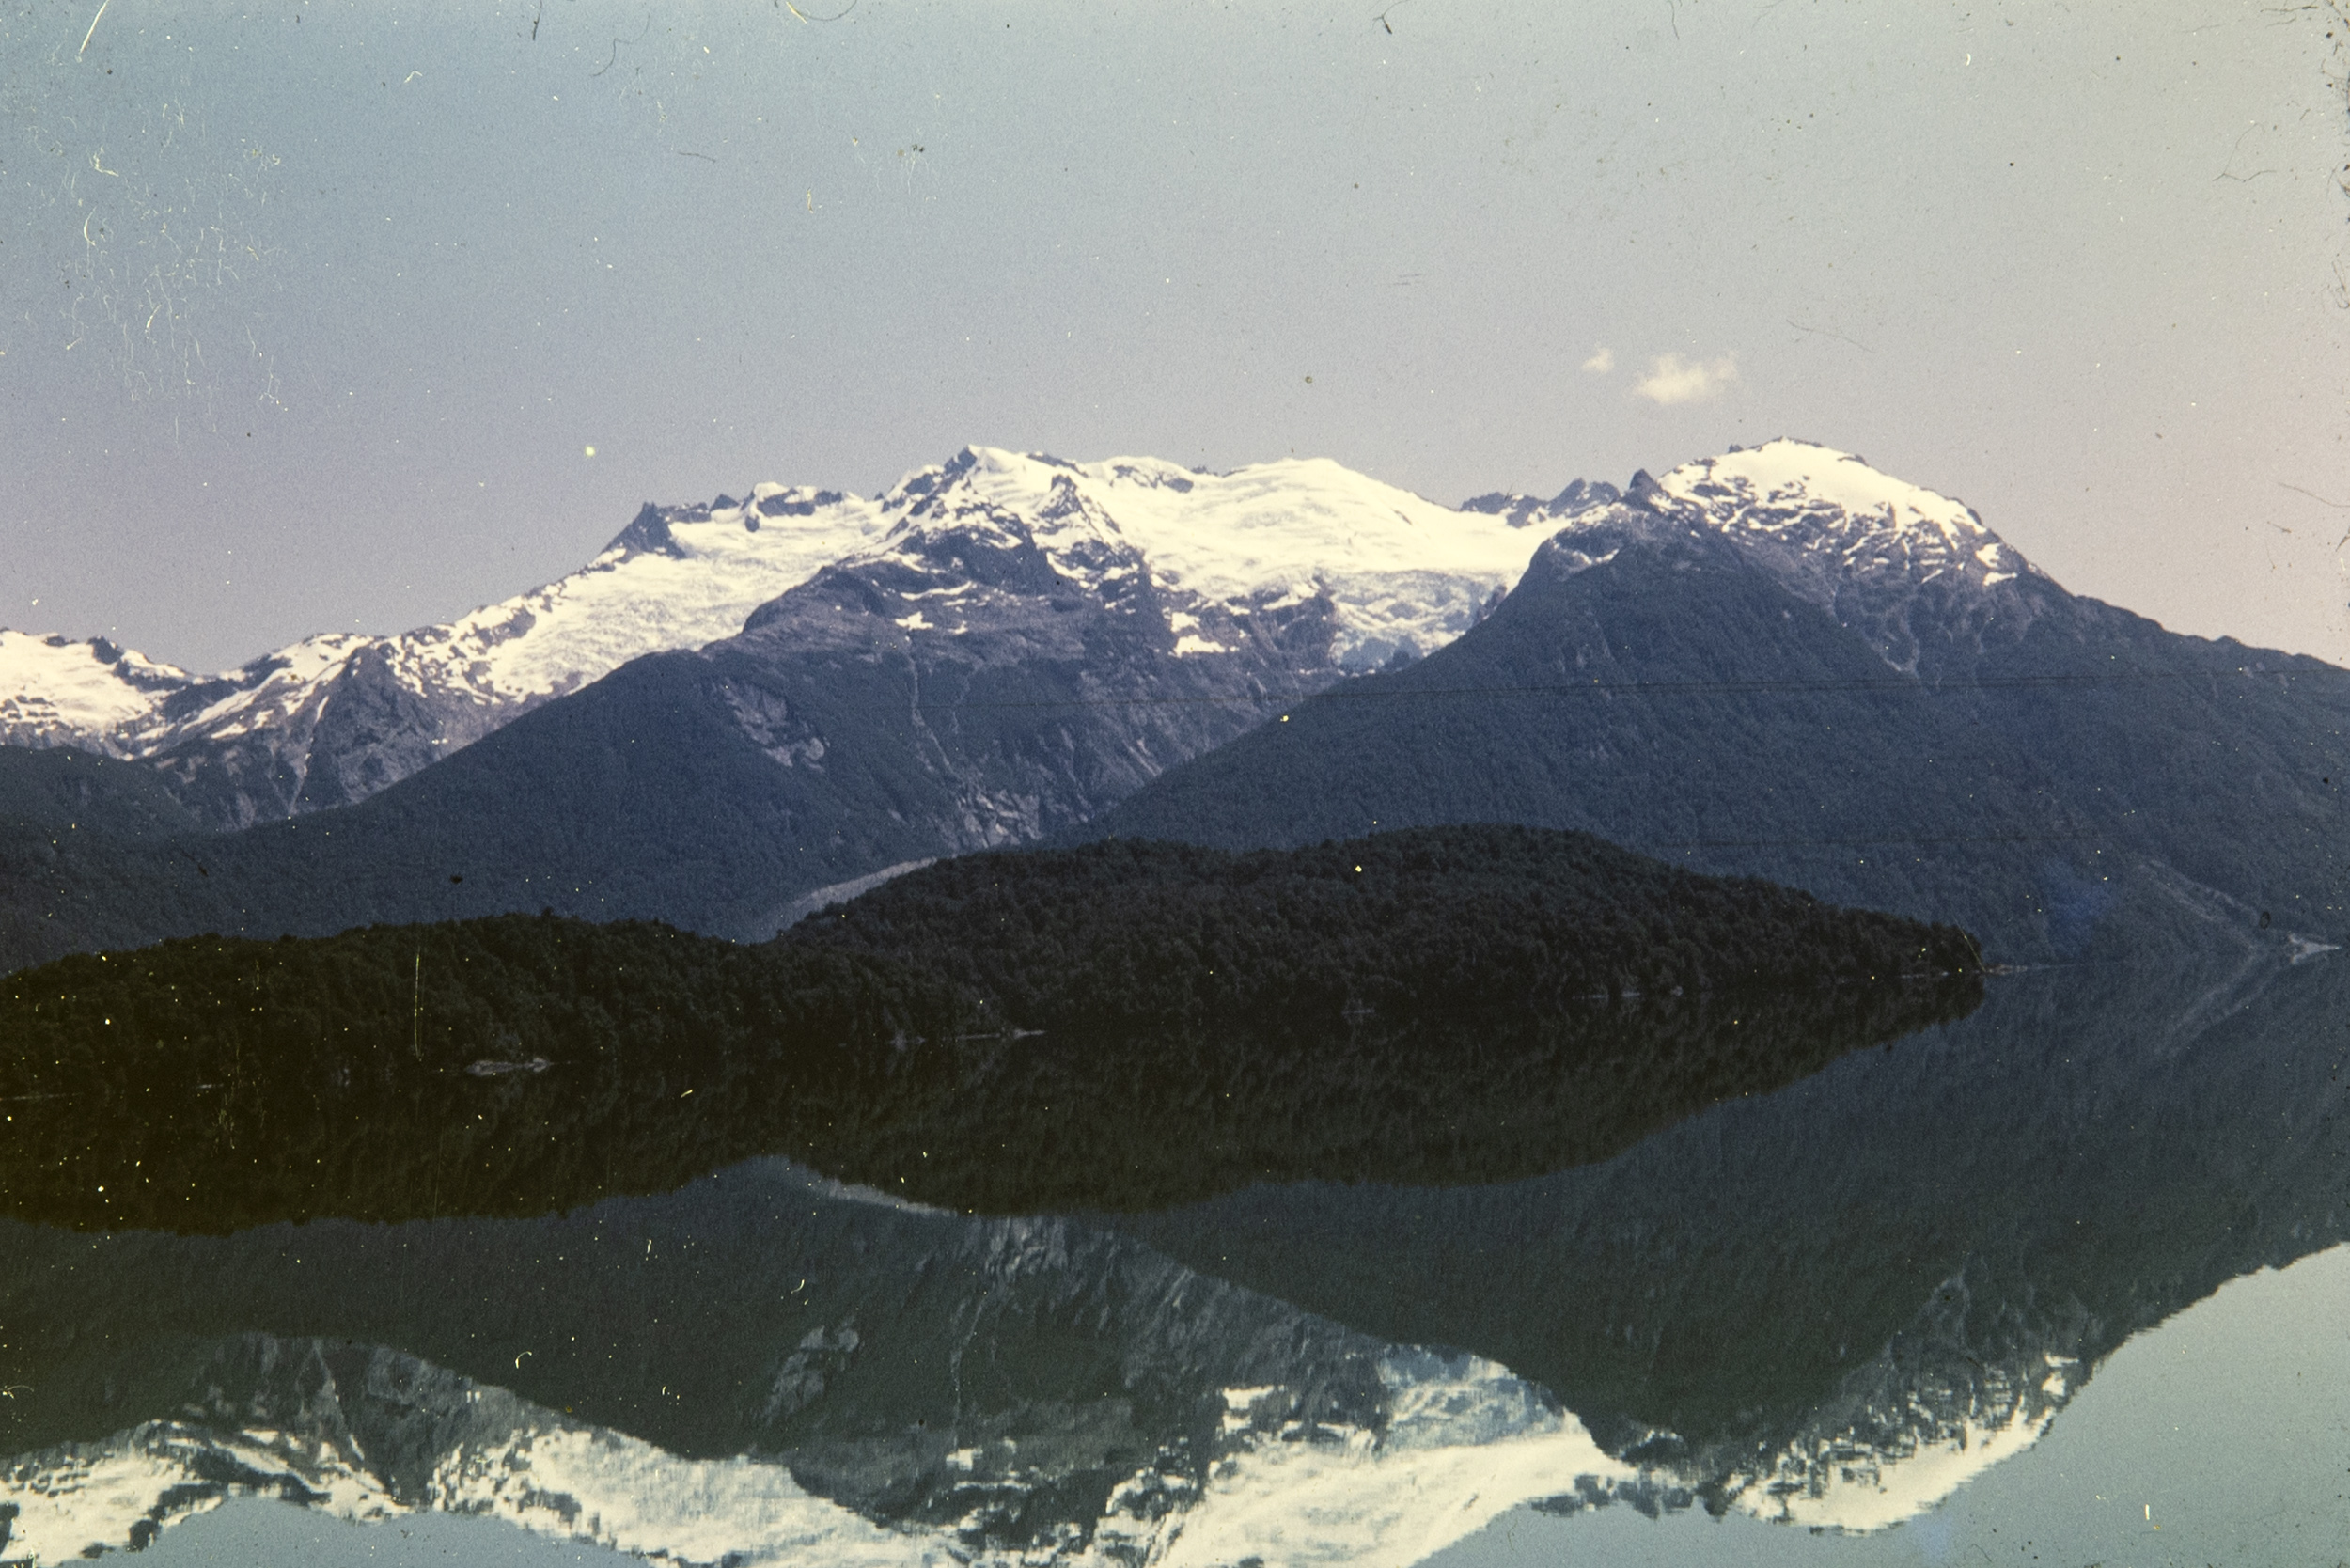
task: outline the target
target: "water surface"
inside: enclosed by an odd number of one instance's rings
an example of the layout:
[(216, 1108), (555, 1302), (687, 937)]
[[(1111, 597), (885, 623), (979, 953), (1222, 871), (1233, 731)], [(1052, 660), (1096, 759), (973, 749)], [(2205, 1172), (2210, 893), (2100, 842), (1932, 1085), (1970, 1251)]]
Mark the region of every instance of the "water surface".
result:
[[(2137, 1497), (2146, 1543), (2275, 1540), (2280, 1556), (2338, 1538), (2342, 1419), (2344, 1240), (2350, 1237), (2350, 968), (2326, 962), (2194, 975), (2079, 970), (2000, 978), (1973, 1015), (1839, 1055), (1801, 1081), (1676, 1118), (1611, 1157), (1512, 1180), (1432, 1186), (1326, 1180), (1261, 1184), (1156, 1210), (992, 1216), (912, 1204), (772, 1156), (737, 1163), (676, 1188), (525, 1215), (289, 1221), (201, 1235), (2, 1220), (0, 1508), (15, 1507), (0, 1560), (60, 1560), (92, 1546), (199, 1552), (233, 1541), (416, 1542), (487, 1562), (567, 1542), (698, 1562), (1193, 1561), (1528, 1562), (1591, 1551), (1606, 1561), (1940, 1561), (2023, 1538), (2113, 1551), (2112, 1497)], [(1024, 1180), (1115, 1196), (1134, 1158), (1080, 1124), (1004, 1158), (1051, 1163)], [(448, 1533), (460, 1513), (530, 1534)], [(2194, 1410), (2166, 1448), (2153, 1412)]]

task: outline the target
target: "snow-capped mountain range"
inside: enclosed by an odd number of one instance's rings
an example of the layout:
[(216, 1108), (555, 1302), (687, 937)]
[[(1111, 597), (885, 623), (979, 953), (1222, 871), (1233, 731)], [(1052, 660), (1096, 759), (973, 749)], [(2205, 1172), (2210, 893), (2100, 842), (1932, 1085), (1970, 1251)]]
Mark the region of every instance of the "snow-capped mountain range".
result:
[(1635, 499), (1661, 496), (1701, 512), (1706, 522), (1762, 559), (1782, 558), (1781, 582), (1810, 588), (1810, 596), (1825, 603), (1842, 586), (1858, 581), (1922, 585), (1950, 574), (1986, 589), (2031, 569), (2004, 546), (1970, 507), (1870, 468), (1863, 459), (1806, 443), (1784, 439), (1678, 467), (1652, 486), (1634, 481)]
[[(646, 508), (594, 560), (572, 576), (451, 620), (394, 636), (319, 635), (209, 678), (124, 651), (107, 641), (0, 630), (0, 742), (67, 746), (155, 762), (199, 815), (227, 827), (355, 802), (643, 653), (701, 646), (741, 631), (749, 614), (831, 564), (901, 558), (944, 519), (990, 515), (1031, 528), (1053, 571), (1081, 584), (1146, 567), (1181, 635), (1177, 653), (1223, 651), (1210, 626), (1326, 596), (1334, 624), (1330, 653), (1340, 670), (1364, 669), (1449, 642), (1514, 581), (1542, 535), (1520, 519), (1440, 507), (1324, 461), (1282, 461), (1216, 476), (1146, 458), (1084, 463), (970, 447), (947, 463), (916, 471), (874, 499), (768, 483), (701, 505)], [(944, 588), (915, 630), (951, 611)]]
[[(1225, 651), (1232, 619), (1327, 598), (1335, 670), (1355, 673), (1431, 651), (1462, 633), (1516, 580), (1537, 544), (1559, 524), (1619, 513), (1622, 500), (1700, 521), (1736, 542), (1807, 599), (1846, 605), (1871, 624), (1889, 663), (1907, 670), (1916, 661), (1901, 605), (1927, 585), (1982, 592), (2033, 571), (1966, 507), (1824, 447), (1784, 439), (1615, 486), (1578, 480), (1549, 500), (1499, 493), (1448, 509), (1322, 460), (1289, 460), (1214, 475), (1143, 457), (1084, 463), (975, 447), (870, 498), (768, 482), (704, 504), (645, 508), (604, 551), (574, 574), (444, 623), (391, 636), (321, 634), (213, 676), (197, 675), (109, 642), (0, 629), (0, 743), (68, 747), (156, 763), (192, 810), (227, 828), (356, 802), (643, 653), (701, 646), (741, 631), (752, 612), (829, 566), (910, 561), (943, 520), (991, 517), (1030, 530), (1055, 573), (1082, 588), (1145, 571), (1168, 606), (1179, 655)], [(954, 589), (932, 583), (906, 627), (926, 630), (955, 611)]]
[[(2098, 931), (2197, 945), (2220, 928), (2337, 934), (2341, 798), (2326, 750), (2350, 692), (2330, 665), (2180, 635), (2056, 585), (1964, 506), (1825, 447), (1782, 439), (1628, 481), (1438, 506), (1325, 463), (1291, 461), (1214, 476), (1143, 458), (1087, 464), (973, 447), (869, 499), (769, 485), (705, 506), (646, 509), (587, 570), (540, 591), (398, 639), (317, 639), (206, 682), (103, 645), (0, 640), (0, 712), (18, 740), (139, 759), (110, 784), (235, 833), (196, 856), (140, 850), (146, 915), (123, 916), (121, 850), (36, 827), (12, 904), (13, 963), (193, 931), (308, 931), (544, 907), (595, 920), (641, 917), (750, 940), (905, 865), (1079, 830), (1250, 847), (1459, 820), (1579, 828), (1724, 874), (1772, 876), (1829, 899), (1966, 924), (2007, 959), (2078, 956)], [(1605, 700), (1503, 709), (1455, 688), (1551, 688), (1562, 680)], [(2217, 803), (2255, 776), (2282, 786), (2265, 827)], [(1931, 855), (1821, 856), (1844, 842), (1943, 846)]]
[(2055, 589), (2053, 581), (1996, 535), (1969, 506), (1873, 469), (1858, 457), (1811, 443), (1784, 438), (1686, 463), (1657, 478), (1637, 472), (1624, 489), (1578, 482), (1547, 503), (1512, 494), (1480, 497), (1468, 506), (1556, 527), (1564, 559), (1580, 568), (1606, 563), (1628, 525), (1636, 531), (1676, 526), (1717, 536), (1795, 597), (1818, 606), (1863, 636), (1894, 671), (1918, 675), (1922, 648), (1912, 622), (1974, 626), (2001, 618), (2013, 632), (2034, 618), (2038, 586)]
[(0, 630), (0, 738), (12, 745), (61, 745), (156, 762), (198, 812), (227, 828), (358, 800), (645, 651), (704, 643), (737, 630), (748, 611), (881, 531), (869, 507), (844, 504), (841, 496), (763, 484), (744, 502), (645, 510), (588, 566), (563, 579), (443, 623), (391, 636), (317, 635), (214, 676), (198, 676), (94, 638), (85, 643)]

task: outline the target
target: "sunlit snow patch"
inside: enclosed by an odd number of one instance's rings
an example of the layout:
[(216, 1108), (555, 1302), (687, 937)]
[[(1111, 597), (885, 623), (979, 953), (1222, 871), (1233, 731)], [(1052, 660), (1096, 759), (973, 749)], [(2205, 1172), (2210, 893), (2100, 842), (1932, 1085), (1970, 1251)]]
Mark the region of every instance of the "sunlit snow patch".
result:
[(227, 1435), (160, 1421), (145, 1424), (102, 1444), (70, 1445), (16, 1460), (0, 1476), (0, 1562), (40, 1565), (145, 1546), (165, 1527), (216, 1507), (229, 1496), (274, 1496), (350, 1520), (379, 1518), (400, 1510), (349, 1452), (337, 1446), (263, 1430)]
[(1225, 1445), (1194, 1505), (1168, 1513), (1149, 1529), (1121, 1522), (1115, 1511), (1097, 1531), (1096, 1552), (1118, 1546), (1167, 1568), (1259, 1561), (1266, 1568), (1342, 1562), (1371, 1568), (1405, 1568), (1478, 1530), (1513, 1506), (1567, 1491), (1578, 1476), (1629, 1481), (1637, 1472), (1602, 1451), (1578, 1421), (1538, 1389), (1494, 1363), (1471, 1356), (1396, 1349), (1380, 1365), (1390, 1409), (1383, 1431), (1286, 1419), (1282, 1389), (1239, 1388), (1226, 1390)]
[(196, 677), (97, 638), (80, 641), (0, 628), (0, 743), (35, 746), (70, 744), (104, 752), (116, 749), (102, 740), (154, 711), (166, 697), (195, 682)]
[(1760, 1517), (1814, 1528), (1863, 1532), (1895, 1525), (1927, 1512), (1989, 1468), (2037, 1443), (2073, 1393), (2080, 1365), (2069, 1357), (2044, 1352), (2032, 1363), (1978, 1368), (1979, 1380), (1963, 1388), (1940, 1387), (1931, 1378), (1903, 1393), (1899, 1408), (1866, 1411), (1862, 1421), (1841, 1431), (1800, 1438), (1757, 1472), (1731, 1478), (1725, 1491), (1732, 1505)]
[(800, 1488), (784, 1466), (740, 1457), (714, 1461), (682, 1460), (636, 1439), (601, 1430), (562, 1429), (520, 1435), (509, 1446), (492, 1451), (456, 1450), (434, 1471), (426, 1505), (455, 1513), (488, 1513), (540, 1533), (682, 1563), (724, 1563), (736, 1568), (822, 1562), (842, 1568), (907, 1568), (952, 1562), (940, 1540), (886, 1529)]

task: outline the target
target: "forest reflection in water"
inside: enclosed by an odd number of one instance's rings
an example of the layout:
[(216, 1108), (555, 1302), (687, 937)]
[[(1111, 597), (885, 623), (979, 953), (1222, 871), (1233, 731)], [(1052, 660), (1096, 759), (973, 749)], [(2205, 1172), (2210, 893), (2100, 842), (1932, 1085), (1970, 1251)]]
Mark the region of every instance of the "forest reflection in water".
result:
[[(1314, 1514), (1360, 1526), (1324, 1544), (1363, 1560), (1408, 1560), (1540, 1497), (1561, 1529), (1596, 1500), (1857, 1525), (1938, 1501), (1927, 1464), (1997, 1433), (2028, 1446), (2120, 1343), (2240, 1276), (2333, 1246), (2350, 1230), (2350, 1129), (2342, 1114), (2350, 969), (2325, 960), (2294, 968), (2198, 976), (2083, 971), (1996, 979), (1980, 1011), (1881, 1049), (1849, 1052), (1802, 1081), (1678, 1120), (1600, 1164), (1447, 1188), (1363, 1180), (1213, 1184), (1182, 1207), (1064, 1219), (976, 1218), (887, 1203), (769, 1161), (656, 1197), (617, 1198), (541, 1217), (279, 1224), (224, 1236), (89, 1232), (7, 1221), (5, 1438), (20, 1544), (81, 1475), (153, 1474), (137, 1511), (91, 1527), (118, 1543), (220, 1495), (262, 1485), (329, 1513), (476, 1506), (542, 1529), (679, 1555), (723, 1539), (759, 1561), (838, 1561), (916, 1544), (1070, 1556), (1120, 1544), (1169, 1562)], [(665, 1463), (738, 1464), (742, 1485), (690, 1521), (630, 1516), (619, 1497)], [(570, 1503), (533, 1513), (494, 1481), (519, 1462)], [(1452, 1522), (1395, 1513), (1407, 1493)], [(2319, 1435), (2270, 1434), (2285, 1458)], [(260, 1427), (301, 1442), (254, 1448)]]
[(943, 1017), (929, 1034), (753, 1044), (615, 1036), (560, 1058), (517, 1058), (492, 1038), (426, 1036), (361, 1057), (325, 1031), (153, 1047), (132, 1033), (80, 1060), (11, 1064), (6, 1138), (0, 1145), (0, 1211), (39, 1224), (220, 1233), (277, 1221), (335, 1217), (378, 1220), (554, 1214), (610, 1196), (661, 1194), (753, 1155), (785, 1155), (840, 1178), (951, 1209), (995, 1214), (1161, 1208), (1260, 1183), (1313, 1179), (1446, 1184), (1504, 1181), (1604, 1158), (1715, 1101), (1772, 1090), (1842, 1056), (1965, 1014), (1982, 999), (1979, 975), (1926, 980), (1596, 1004), (1504, 1019), (1371, 1013), (1230, 1025), (1036, 1033)]

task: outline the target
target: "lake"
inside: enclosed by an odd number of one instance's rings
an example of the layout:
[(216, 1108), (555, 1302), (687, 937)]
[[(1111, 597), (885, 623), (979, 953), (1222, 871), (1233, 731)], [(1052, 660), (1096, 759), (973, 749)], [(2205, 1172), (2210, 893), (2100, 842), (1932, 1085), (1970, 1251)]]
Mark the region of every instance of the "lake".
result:
[(267, 1222), (214, 1233), (124, 1228), (13, 1201), (0, 1227), (0, 1506), (9, 1563), (139, 1547), (162, 1561), (572, 1562), (636, 1555), (686, 1563), (1538, 1563), (2338, 1562), (2350, 1540), (2350, 965), (2326, 957), (2190, 973), (2085, 968), (1994, 977), (1971, 1013), (1842, 1052), (1801, 1080), (1667, 1120), (1596, 1164), (1437, 1185), (1333, 1178), (1214, 1184), (1140, 1209), (1117, 1179), (1138, 1120), (1064, 1127), (1029, 1178), (1042, 1190), (1105, 1193), (1051, 1215), (970, 1213), (935, 1179), (918, 1204), (714, 1137), (728, 1163), (663, 1191), (551, 1202), (551, 1213)]

